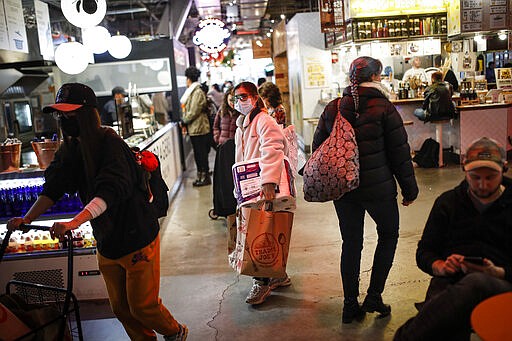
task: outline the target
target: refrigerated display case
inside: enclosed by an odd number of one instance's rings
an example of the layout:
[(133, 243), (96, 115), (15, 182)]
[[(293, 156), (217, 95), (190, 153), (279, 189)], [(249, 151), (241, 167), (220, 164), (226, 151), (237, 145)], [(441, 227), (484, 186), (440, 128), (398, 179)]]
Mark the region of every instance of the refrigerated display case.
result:
[[(0, 266), (0, 294), (5, 289), (5, 285), (9, 280), (14, 279), (57, 286), (66, 287), (67, 269), (67, 255), (61, 243), (51, 239), (47, 233), (33, 231), (23, 234), (17, 231), (11, 238), (9, 249)], [(44, 181), (44, 174), (42, 170), (37, 169), (24, 169), (19, 172), (5, 173), (0, 173), (0, 239), (4, 238), (6, 231), (6, 223), (9, 218), (16, 216), (23, 216), (31, 206), (42, 189)], [(76, 238), (74, 255), (74, 293), (79, 300), (107, 299), (108, 297), (104, 282), (97, 264), (95, 243), (90, 223), (86, 223), (74, 232)], [(150, 150), (160, 157), (162, 176), (171, 190), (169, 194), (175, 193), (180, 186), (182, 170), (180, 159), (179, 135), (181, 131), (176, 123), (169, 123), (148, 139), (138, 139), (136, 134), (126, 141), (129, 145), (138, 147), (142, 150)], [(35, 222), (39, 225), (50, 225), (56, 221), (69, 219), (83, 208), (82, 204), (76, 195), (66, 195)]]

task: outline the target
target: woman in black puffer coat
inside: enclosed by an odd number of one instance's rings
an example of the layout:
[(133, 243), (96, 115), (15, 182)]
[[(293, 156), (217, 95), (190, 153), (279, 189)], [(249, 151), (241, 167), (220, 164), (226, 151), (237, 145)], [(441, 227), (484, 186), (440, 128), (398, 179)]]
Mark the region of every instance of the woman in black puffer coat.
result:
[[(326, 107), (319, 120), (312, 144), (313, 150), (317, 149), (330, 134), (339, 107), (342, 114), (351, 124), (354, 129), (359, 151), (360, 173), (360, 186), (334, 202), (343, 242), (341, 260), (341, 271), (344, 295), (343, 322), (349, 323), (364, 316), (365, 312), (378, 312), (384, 316), (389, 315), (391, 307), (383, 303), (381, 295), (393, 261), (399, 234), (399, 219), (397, 199), (397, 181), (403, 198), (402, 205), (407, 206), (416, 199), (418, 192), (407, 136), (401, 116), (387, 97), (387, 92), (380, 82), (382, 65), (379, 60), (368, 57), (358, 57), (350, 66), (350, 86), (346, 88), (342, 98), (331, 101)], [(360, 262), (363, 245), (364, 218), (366, 211), (377, 224), (378, 242), (374, 257), (370, 284), (362, 306), (358, 304), (359, 288)]]

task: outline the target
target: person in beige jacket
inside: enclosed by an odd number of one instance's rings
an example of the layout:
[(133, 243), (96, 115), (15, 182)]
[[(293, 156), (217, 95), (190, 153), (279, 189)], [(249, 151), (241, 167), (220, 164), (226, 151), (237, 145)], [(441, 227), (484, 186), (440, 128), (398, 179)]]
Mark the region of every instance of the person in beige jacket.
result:
[(212, 184), (209, 172), (209, 167), (208, 156), (211, 145), (210, 128), (207, 112), (207, 103), (206, 96), (202, 89), (198, 80), (200, 76), (200, 72), (196, 67), (192, 66), (185, 70), (187, 89), (180, 100), (183, 111), (182, 124), (186, 126), (187, 132), (190, 137), (193, 149), (195, 161), (197, 169), (197, 179), (193, 182), (193, 186), (203, 186)]
[[(267, 112), (263, 102), (259, 96), (256, 85), (250, 82), (242, 82), (235, 87), (235, 109), (241, 113), (237, 120), (237, 129), (235, 135), (235, 141), (236, 149), (235, 162), (259, 158), (261, 185), (261, 192), (267, 202), (276, 198), (276, 187), (280, 182), (281, 174), (287, 147), (285, 137), (281, 128)], [(272, 278), (254, 277), (252, 288), (246, 299), (246, 303), (254, 305), (263, 303), (273, 289), (291, 285), (290, 277), (286, 276), (282, 278)]]

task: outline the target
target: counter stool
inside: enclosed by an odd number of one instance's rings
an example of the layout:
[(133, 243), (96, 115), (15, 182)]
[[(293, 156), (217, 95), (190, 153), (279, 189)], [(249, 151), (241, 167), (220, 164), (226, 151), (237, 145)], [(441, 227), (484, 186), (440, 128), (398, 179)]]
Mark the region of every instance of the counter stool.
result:
[(429, 122), (436, 125), (436, 140), (439, 144), (439, 160), (438, 167), (440, 168), (446, 166), (443, 159), (443, 145), (442, 141), (443, 133), (443, 125), (447, 123), (450, 123), (450, 119), (445, 119), (441, 120), (434, 120)]

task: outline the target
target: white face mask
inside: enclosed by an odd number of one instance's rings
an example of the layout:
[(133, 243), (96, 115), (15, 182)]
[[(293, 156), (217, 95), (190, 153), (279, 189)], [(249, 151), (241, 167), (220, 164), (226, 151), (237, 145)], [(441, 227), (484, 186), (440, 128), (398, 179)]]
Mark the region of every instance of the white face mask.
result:
[(245, 101), (237, 100), (235, 104), (235, 110), (239, 111), (240, 113), (244, 115), (248, 115), (252, 110), (254, 107), (254, 106), (251, 100), (249, 99)]

